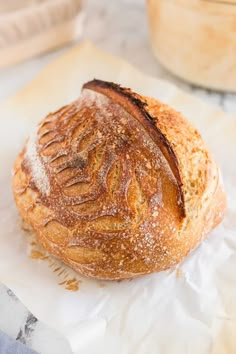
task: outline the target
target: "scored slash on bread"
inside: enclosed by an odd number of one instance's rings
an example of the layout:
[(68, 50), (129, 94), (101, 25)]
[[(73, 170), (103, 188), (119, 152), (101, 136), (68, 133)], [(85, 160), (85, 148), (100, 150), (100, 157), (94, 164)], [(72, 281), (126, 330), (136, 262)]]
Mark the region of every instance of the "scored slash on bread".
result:
[(145, 108), (148, 104), (138, 95), (130, 90), (131, 89), (123, 88), (116, 84), (95, 79), (83, 85), (83, 87), (101, 93), (105, 95), (115, 102), (120, 105), (128, 112), (134, 116), (144, 127), (148, 131), (150, 135), (157, 144), (160, 149), (168, 162), (174, 176), (175, 176), (178, 187), (179, 195), (179, 202), (181, 216), (185, 216), (185, 212), (184, 195), (182, 186), (181, 177), (179, 172), (178, 161), (176, 157), (175, 153), (165, 136), (160, 129), (156, 126), (155, 121)]
[(54, 113), (50, 113), (39, 125), (26, 143), (15, 164), (13, 182), (13, 189), (16, 203), (23, 218), (34, 230), (40, 243), (52, 254), (80, 273), (88, 276), (105, 279), (124, 279), (170, 268), (182, 260), (223, 218), (226, 202), (219, 170), (196, 129), (179, 113), (154, 99), (141, 96), (116, 84), (99, 80), (94, 80), (84, 84), (81, 96), (78, 100)]

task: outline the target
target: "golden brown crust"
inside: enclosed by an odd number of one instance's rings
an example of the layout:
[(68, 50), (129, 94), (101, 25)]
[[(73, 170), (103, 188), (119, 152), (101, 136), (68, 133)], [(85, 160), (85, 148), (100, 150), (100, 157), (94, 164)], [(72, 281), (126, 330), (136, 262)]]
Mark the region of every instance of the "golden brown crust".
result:
[(124, 88), (119, 85), (110, 82), (106, 82), (99, 80), (94, 79), (94, 80), (84, 84), (83, 88), (87, 88), (103, 94), (108, 97), (114, 102), (120, 105), (137, 120), (145, 129), (158, 146), (165, 158), (168, 162), (174, 176), (175, 176), (178, 189), (180, 203), (179, 204), (180, 213), (183, 217), (186, 216), (185, 211), (184, 195), (183, 190), (183, 185), (180, 174), (179, 170), (178, 161), (174, 151), (171, 145), (165, 135), (155, 122), (155, 118), (149, 113), (148, 107), (148, 103), (139, 95), (131, 91), (130, 89)]
[(16, 161), (14, 170), (13, 189), (16, 203), (23, 218), (35, 231), (41, 244), (51, 253), (82, 274), (103, 279), (116, 279), (129, 278), (169, 268), (180, 261), (222, 220), (226, 202), (218, 168), (206, 148), (198, 132), (178, 113), (156, 100), (140, 96), (115, 84), (94, 80), (84, 85), (81, 98), (56, 112), (48, 115), (30, 137)]

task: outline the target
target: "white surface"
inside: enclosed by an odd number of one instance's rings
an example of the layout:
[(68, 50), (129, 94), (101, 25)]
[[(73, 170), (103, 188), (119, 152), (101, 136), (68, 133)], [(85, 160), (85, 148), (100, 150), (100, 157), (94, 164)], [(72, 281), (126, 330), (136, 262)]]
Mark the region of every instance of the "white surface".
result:
[[(6, 333), (11, 337), (19, 340), (36, 351), (43, 354), (71, 354), (71, 351), (68, 342), (59, 334), (35, 319), (9, 289), (2, 285), (0, 285), (0, 330)], [(6, 354), (1, 352), (1, 346), (0, 349), (0, 354)]]
[[(169, 80), (205, 99), (222, 106), (224, 109), (236, 114), (236, 96), (229, 94), (220, 94), (194, 88), (174, 78), (159, 66), (152, 54), (149, 41), (144, 2), (140, 0), (118, 0), (114, 1), (104, 0), (100, 1), (90, 0), (87, 6), (88, 15), (86, 21), (84, 38), (89, 38), (93, 40), (95, 44), (113, 53), (120, 55), (137, 66), (143, 71), (152, 75), (161, 77)], [(31, 80), (36, 73), (47, 63), (65, 49), (58, 51), (30, 61), (4, 71), (0, 71), (0, 98), (3, 98), (17, 91), (22, 85)], [(25, 328), (25, 324), (28, 314), (20, 303), (12, 296), (9, 298), (4, 287), (0, 287), (0, 328), (15, 338), (20, 330)], [(43, 354), (65, 354), (70, 353), (69, 347), (62, 338), (52, 331), (44, 327), (41, 323), (37, 322), (32, 327), (32, 331), (25, 335), (23, 341), (36, 350)]]
[[(235, 235), (236, 231), (236, 165), (231, 163), (235, 157), (235, 147), (236, 123), (235, 118), (222, 112), (198, 99), (186, 94), (168, 82), (147, 77), (122, 60), (111, 57), (87, 43), (73, 49), (47, 67), (28, 87), (0, 107), (1, 114), (7, 119), (0, 121), (0, 159), (5, 167), (0, 177), (0, 215), (2, 228), (0, 234), (0, 278), (38, 318), (65, 335), (70, 342), (74, 353), (79, 354), (111, 353), (116, 354), (145, 354), (155, 348), (157, 354), (188, 354), (190, 347), (192, 354), (222, 354), (225, 349), (225, 337), (232, 338), (236, 327), (235, 314), (235, 285), (236, 249)], [(197, 127), (221, 166), (228, 197), (228, 211), (223, 223), (184, 261), (176, 268), (130, 281), (116, 282), (103, 282), (85, 278), (66, 268), (66, 276), (58, 279), (58, 275), (49, 268), (52, 260), (36, 261), (27, 256), (30, 252), (25, 233), (20, 226), (20, 220), (12, 196), (10, 181), (11, 168), (21, 145), (38, 120), (47, 113), (77, 98), (77, 88), (80, 92), (83, 83), (99, 75), (103, 79), (120, 83), (142, 94), (158, 98), (179, 110)], [(79, 280), (79, 292), (69, 292), (57, 284), (64, 280), (75, 278)], [(235, 344), (232, 340), (227, 345), (227, 354), (235, 353)], [(169, 342), (167, 338), (174, 336), (178, 341)], [(56, 82), (49, 78), (49, 74), (56, 78)], [(56, 262), (54, 269), (62, 266)], [(9, 144), (10, 133), (13, 142)], [(206, 201), (203, 208), (209, 208)], [(193, 341), (197, 342), (191, 349)], [(210, 190), (205, 190), (206, 196)]]

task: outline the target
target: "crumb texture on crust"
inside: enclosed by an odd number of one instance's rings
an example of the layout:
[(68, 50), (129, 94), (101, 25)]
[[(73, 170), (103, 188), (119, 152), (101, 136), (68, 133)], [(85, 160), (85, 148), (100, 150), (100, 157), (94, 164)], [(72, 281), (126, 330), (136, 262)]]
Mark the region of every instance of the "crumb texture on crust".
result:
[(225, 206), (225, 198), (217, 166), (208, 152), (198, 132), (178, 113), (156, 100), (140, 96), (115, 84), (94, 80), (84, 85), (81, 96), (78, 100), (48, 115), (30, 136), (15, 163), (13, 182), (13, 189), (16, 203), (23, 218), (34, 230), (40, 242), (50, 253), (59, 258), (78, 272), (88, 276), (107, 279), (116, 279), (129, 278), (169, 268), (179, 262), (221, 220)]

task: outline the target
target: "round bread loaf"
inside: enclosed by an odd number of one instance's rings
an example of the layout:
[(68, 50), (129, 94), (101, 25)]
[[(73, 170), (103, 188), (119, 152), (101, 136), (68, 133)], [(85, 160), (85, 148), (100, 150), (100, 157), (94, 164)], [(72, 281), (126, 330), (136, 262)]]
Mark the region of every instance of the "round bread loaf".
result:
[(30, 225), (36, 234), (39, 242), (49, 253), (58, 258), (78, 272), (84, 275), (104, 279), (120, 279), (136, 277), (145, 274), (159, 271), (172, 267), (179, 262), (222, 220), (226, 206), (226, 200), (219, 170), (197, 130), (176, 111), (154, 99), (141, 96), (116, 84), (98, 80), (94, 80), (83, 85), (81, 97), (76, 101), (47, 116), (30, 136), (18, 157), (14, 166), (13, 187), (15, 200), (23, 220)]

